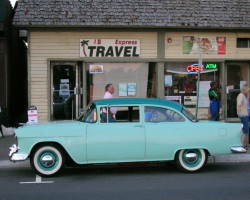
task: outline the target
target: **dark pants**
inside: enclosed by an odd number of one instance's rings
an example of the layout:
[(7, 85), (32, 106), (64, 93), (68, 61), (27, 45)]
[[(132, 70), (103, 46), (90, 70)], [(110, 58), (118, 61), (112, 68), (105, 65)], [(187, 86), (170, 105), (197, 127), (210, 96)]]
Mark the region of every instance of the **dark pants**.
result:
[(210, 108), (211, 120), (214, 121), (219, 121), (219, 115), (220, 105), (220, 101), (215, 99), (211, 101), (210, 104)]

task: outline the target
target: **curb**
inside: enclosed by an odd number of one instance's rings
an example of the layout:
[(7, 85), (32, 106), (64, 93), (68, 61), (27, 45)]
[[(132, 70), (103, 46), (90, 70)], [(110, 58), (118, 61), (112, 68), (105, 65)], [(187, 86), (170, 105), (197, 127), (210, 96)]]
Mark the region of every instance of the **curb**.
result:
[(229, 155), (213, 156), (209, 156), (208, 160), (208, 164), (210, 160), (210, 163), (232, 163), (236, 162), (234, 163), (243, 162), (250, 162), (250, 154), (246, 154), (242, 153), (243, 154), (235, 154)]

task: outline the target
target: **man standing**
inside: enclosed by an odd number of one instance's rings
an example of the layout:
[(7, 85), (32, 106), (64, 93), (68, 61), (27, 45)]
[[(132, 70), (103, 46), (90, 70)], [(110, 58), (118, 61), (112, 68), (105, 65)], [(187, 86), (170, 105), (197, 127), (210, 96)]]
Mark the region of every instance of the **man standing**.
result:
[[(115, 107), (111, 107), (111, 108), (107, 110), (108, 109), (104, 108), (102, 110), (102, 120), (105, 122), (107, 122), (107, 118), (108, 120), (108, 122), (113, 122), (117, 121), (115, 119), (115, 115), (117, 111), (117, 108)], [(115, 90), (113, 84), (110, 84), (110, 83), (105, 86), (105, 93), (103, 97), (103, 99), (106, 99), (113, 98), (113, 94)], [(108, 118), (107, 117), (108, 114)]]
[(242, 132), (242, 136), (241, 138), (243, 147), (247, 150), (248, 149), (247, 145), (248, 141), (247, 140), (249, 132), (249, 126), (248, 121), (249, 123), (248, 108), (248, 102), (247, 95), (250, 89), (247, 85), (244, 85), (242, 89), (240, 94), (237, 97), (237, 114), (239, 117), (243, 126)]
[(216, 92), (217, 86), (216, 82), (212, 81), (210, 84), (210, 88), (208, 92), (208, 94), (210, 101), (210, 110), (211, 120), (214, 121), (219, 121), (219, 117), (220, 105), (219, 95)]

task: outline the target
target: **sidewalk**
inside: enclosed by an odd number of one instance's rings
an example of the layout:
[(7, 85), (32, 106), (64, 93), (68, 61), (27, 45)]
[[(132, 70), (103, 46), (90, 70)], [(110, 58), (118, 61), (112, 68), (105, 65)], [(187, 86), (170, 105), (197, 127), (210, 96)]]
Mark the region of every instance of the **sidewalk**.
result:
[[(27, 161), (14, 163), (10, 161), (9, 160), (8, 153), (9, 155), (9, 147), (16, 143), (16, 140), (14, 136), (12, 135), (8, 135), (10, 136), (5, 136), (3, 139), (0, 135), (0, 168), (7, 167), (30, 166), (29, 165), (29, 160)], [(208, 159), (208, 163), (212, 163), (231, 162), (237, 162), (235, 163), (242, 162), (250, 162), (250, 148), (247, 153), (237, 154), (228, 155), (218, 156), (215, 157), (211, 156)]]

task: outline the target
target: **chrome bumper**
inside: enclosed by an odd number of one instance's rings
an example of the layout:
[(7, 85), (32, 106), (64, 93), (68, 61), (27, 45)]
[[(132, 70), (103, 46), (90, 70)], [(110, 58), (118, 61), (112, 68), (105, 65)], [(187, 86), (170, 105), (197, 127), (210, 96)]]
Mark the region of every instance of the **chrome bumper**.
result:
[(245, 153), (246, 151), (246, 149), (242, 147), (231, 147), (231, 151), (234, 153)]
[(28, 158), (28, 154), (19, 154), (18, 151), (19, 149), (15, 143), (14, 146), (13, 144), (10, 148), (9, 146), (10, 153), (9, 151), (9, 160), (13, 162), (22, 161), (26, 160)]

